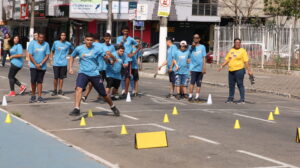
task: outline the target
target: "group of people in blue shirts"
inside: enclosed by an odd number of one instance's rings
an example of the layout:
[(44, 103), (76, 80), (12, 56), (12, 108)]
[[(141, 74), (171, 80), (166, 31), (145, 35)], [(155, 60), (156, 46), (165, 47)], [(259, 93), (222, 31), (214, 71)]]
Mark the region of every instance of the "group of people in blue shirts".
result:
[[(168, 47), (167, 54), (167, 59), (163, 64), (159, 66), (159, 71), (163, 66), (167, 66), (167, 70), (169, 75), (170, 87), (170, 91), (166, 98), (169, 98), (175, 96), (178, 100), (184, 98), (190, 101), (200, 101), (200, 93), (203, 76), (206, 72), (206, 49), (204, 45), (200, 44), (201, 39), (199, 34), (194, 34), (192, 46), (191, 44), (189, 47), (186, 41), (181, 41), (179, 47), (174, 44), (172, 38), (167, 38), (166, 42)], [(195, 84), (196, 86), (196, 92), (195, 96), (193, 95)]]
[[(138, 94), (138, 82), (139, 78), (138, 71), (141, 54), (140, 39), (129, 37), (129, 27), (123, 27), (121, 36), (117, 38), (117, 46), (111, 45), (111, 35), (107, 32), (101, 44), (100, 39), (93, 34), (86, 34), (83, 44), (75, 48), (71, 43), (67, 41), (67, 37), (66, 33), (60, 33), (60, 39), (54, 42), (51, 49), (48, 43), (44, 41), (44, 34), (40, 33), (34, 35), (34, 39), (29, 44), (26, 55), (28, 56), (29, 62), (31, 82), (31, 95), (29, 103), (42, 102), (47, 102), (42, 96), (43, 81), (47, 66), (47, 62), (49, 59), (53, 66), (54, 78), (54, 89), (51, 96), (63, 95), (63, 80), (67, 77), (67, 73), (74, 74), (73, 67), (75, 58), (79, 56), (79, 66), (78, 75), (76, 80), (75, 99), (75, 104), (74, 108), (69, 115), (74, 116), (80, 115), (80, 104), (82, 100), (85, 101), (93, 87), (99, 95), (103, 97), (104, 101), (108, 103), (115, 116), (119, 116), (120, 112), (114, 104), (112, 100), (117, 100), (121, 98), (125, 98), (129, 91), (130, 82), (133, 81), (133, 94)], [(9, 75), (11, 91), (7, 96), (16, 96), (14, 88), (15, 84), (20, 87), (20, 94), (24, 93), (26, 88), (15, 76), (23, 66), (24, 62), (22, 45), (19, 42), (19, 36), (14, 36), (12, 40), (14, 44), (10, 51), (11, 53), (11, 65)], [(118, 95), (118, 90), (121, 85), (123, 82), (124, 91), (120, 98)], [(68, 56), (71, 52), (71, 56), (68, 62)], [(103, 85), (106, 80), (106, 87)], [(86, 94), (83, 96), (83, 91)]]

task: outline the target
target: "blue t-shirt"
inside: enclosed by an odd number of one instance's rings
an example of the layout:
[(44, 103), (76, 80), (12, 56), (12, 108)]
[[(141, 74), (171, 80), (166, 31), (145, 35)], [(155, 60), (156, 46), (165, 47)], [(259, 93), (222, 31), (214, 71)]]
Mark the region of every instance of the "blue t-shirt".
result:
[(69, 53), (71, 48), (72, 51), (74, 49), (71, 43), (67, 41), (63, 42), (60, 41), (60, 40), (56, 40), (53, 45), (51, 50), (54, 52), (54, 57), (53, 66), (67, 66), (68, 64), (67, 56)]
[(106, 73), (107, 77), (108, 77), (121, 80), (122, 79), (121, 76), (121, 69), (123, 65), (123, 61), (117, 53), (118, 52), (115, 52), (111, 54), (116, 58), (117, 61), (113, 64), (107, 64), (107, 68)]
[[(142, 55), (142, 53), (140, 49), (132, 58), (132, 69), (138, 69), (138, 57), (139, 59)], [(132, 53), (133, 52), (135, 52), (138, 48), (137, 49), (134, 45)]]
[(167, 51), (167, 66), (168, 70), (169, 70), (172, 64), (174, 57), (175, 53), (178, 49), (176, 45), (175, 46), (174, 44), (170, 46)]
[[(127, 57), (129, 56), (124, 52), (125, 53), (121, 56), (118, 56), (121, 58), (124, 65), (128, 65), (130, 61), (131, 62), (132, 61), (131, 58)], [(114, 55), (115, 55), (115, 54), (114, 53)]]
[(199, 46), (194, 46), (196, 47), (192, 50), (191, 46), (190, 48), (189, 48), (191, 52), (190, 55), (191, 62), (190, 63), (190, 71), (198, 72), (202, 72), (203, 64), (203, 59), (206, 55), (206, 49), (204, 45), (197, 45)]
[(79, 56), (80, 67), (78, 73), (82, 73), (88, 76), (97, 76), (99, 75), (98, 64), (98, 57), (101, 56), (101, 49), (97, 48), (93, 45), (91, 48), (87, 48), (86, 45), (82, 45), (77, 47), (76, 47), (71, 56), (75, 58), (75, 57)]
[(103, 56), (101, 57), (102, 59), (100, 59), (100, 56), (99, 59), (99, 63), (100, 65), (100, 61), (103, 60), (103, 64), (102, 68), (101, 69), (99, 64), (99, 69), (100, 71), (105, 70), (107, 69), (107, 65), (104, 59), (103, 59), (105, 55), (106, 55), (106, 52), (109, 51), (112, 53), (115, 52), (115, 47), (111, 44), (107, 45), (106, 43), (100, 43), (102, 46), (102, 52)]
[(189, 64), (187, 62), (188, 59), (190, 54), (190, 52), (188, 49), (184, 51), (178, 50), (176, 51), (174, 55), (174, 59), (175, 59), (177, 64), (179, 68), (178, 71), (174, 72), (177, 74), (189, 74)]
[[(14, 45), (10, 50), (10, 54), (11, 56), (18, 55), (22, 55), (23, 53), (23, 49), (21, 44), (16, 44), (18, 45)], [(14, 58), (10, 61), (11, 63), (12, 64), (17, 67), (20, 68), (22, 68), (24, 61), (23, 57), (18, 57), (20, 58)]]
[[(128, 54), (132, 53), (133, 48), (133, 44), (135, 46), (139, 44), (131, 37), (129, 35), (125, 40), (123, 44), (123, 45), (125, 48), (125, 52)], [(118, 38), (117, 36), (117, 44), (121, 44), (119, 43), (123, 42), (123, 36), (119, 36)]]
[[(46, 42), (42, 42), (44, 43), (40, 44), (36, 41), (32, 41), (32, 42), (29, 46), (28, 52), (32, 55), (36, 63), (39, 64), (43, 61), (46, 56), (50, 54), (50, 48), (48, 43)], [(42, 70), (46, 70), (47, 66), (47, 63), (44, 63), (42, 66)], [(34, 64), (30, 61), (30, 68), (36, 68)]]
[(95, 48), (101, 51), (99, 56), (98, 57), (98, 70), (101, 71), (105, 70), (106, 69), (106, 65), (103, 55), (104, 57), (103, 47), (103, 43), (95, 42), (94, 41), (93, 45)]

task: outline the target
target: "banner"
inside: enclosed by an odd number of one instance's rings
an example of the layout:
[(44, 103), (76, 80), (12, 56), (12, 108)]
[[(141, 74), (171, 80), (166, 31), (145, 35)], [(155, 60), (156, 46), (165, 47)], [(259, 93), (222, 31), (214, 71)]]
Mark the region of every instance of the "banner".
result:
[(137, 15), (136, 20), (147, 20), (148, 18), (148, 4), (142, 4), (138, 3), (137, 8)]
[(171, 1), (172, 0), (159, 0), (159, 6), (157, 15), (160, 16), (164, 17), (168, 17), (170, 15)]
[(71, 0), (70, 7), (70, 13), (83, 13), (96, 14), (101, 13), (101, 7), (102, 9), (101, 3), (102, 5), (102, 0)]

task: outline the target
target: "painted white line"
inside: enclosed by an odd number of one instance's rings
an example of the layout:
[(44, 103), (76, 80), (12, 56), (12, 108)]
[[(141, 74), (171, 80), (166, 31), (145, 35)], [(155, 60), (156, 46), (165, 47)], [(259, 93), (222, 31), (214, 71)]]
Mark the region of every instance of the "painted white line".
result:
[(138, 118), (124, 114), (121, 114), (122, 117), (128, 118), (134, 120), (140, 120)]
[(152, 123), (151, 124), (151, 125), (164, 129), (168, 131), (175, 131), (175, 129), (163, 126), (158, 124)]
[(8, 78), (4, 76), (0, 76), (0, 78), (7, 79), (8, 79)]
[(57, 96), (65, 99), (70, 100), (71, 98), (66, 96), (60, 95)]
[(253, 167), (256, 168), (289, 168), (285, 166), (269, 166), (267, 167)]
[(105, 111), (109, 111), (107, 112), (111, 111), (111, 110), (101, 107), (96, 107), (97, 109)]
[(81, 104), (83, 104), (87, 105), (88, 103), (81, 101)]
[(299, 167), (285, 163), (274, 159), (270, 158), (264, 156), (249, 152), (242, 150), (237, 150), (237, 152), (241, 153), (254, 157), (264, 160), (277, 164), (281, 166), (287, 167), (290, 168), (299, 168)]
[(271, 123), (277, 123), (275, 121), (271, 121), (259, 118), (254, 117), (241, 114), (236, 113), (232, 114), (238, 116), (252, 119), (266, 122)]
[[(67, 146), (72, 147), (78, 151), (83, 153), (87, 156), (111, 168), (119, 168), (119, 165), (117, 164), (112, 163), (100, 157), (85, 150), (75, 145), (71, 144), (60, 138), (51, 133), (48, 132), (33, 124), (29, 122), (17, 117), (13, 115), (12, 116), (12, 117), (22, 122), (31, 126), (42, 133), (43, 133), (53, 138), (66, 145)], [(7, 111), (1, 108), (0, 109), (0, 110), (6, 113), (8, 113)]]
[[(60, 129), (52, 130), (48, 130), (46, 131), (53, 132), (69, 131), (83, 130), (98, 129), (116, 128), (123, 126), (121, 125), (111, 125), (109, 126), (104, 126), (88, 127), (72, 128)], [(150, 123), (145, 124), (136, 124), (126, 125), (126, 127), (130, 127), (143, 126), (149, 126), (153, 125)]]
[(162, 103), (162, 101), (165, 105), (168, 101), (168, 104), (173, 104), (186, 105), (186, 104), (181, 102), (175, 101), (169, 101), (172, 99), (169, 100), (163, 97), (155, 96), (156, 95), (145, 94), (145, 96), (152, 98), (156, 98), (151, 100), (155, 101), (157, 103)]
[(46, 105), (61, 104), (66, 104), (75, 103), (73, 102), (48, 102), (46, 103), (35, 103), (21, 104), (9, 104), (9, 106), (35, 106)]
[(209, 143), (216, 145), (220, 145), (220, 143), (215, 141), (210, 140), (205, 138), (193, 135), (188, 136), (191, 138), (192, 138), (203, 141)]

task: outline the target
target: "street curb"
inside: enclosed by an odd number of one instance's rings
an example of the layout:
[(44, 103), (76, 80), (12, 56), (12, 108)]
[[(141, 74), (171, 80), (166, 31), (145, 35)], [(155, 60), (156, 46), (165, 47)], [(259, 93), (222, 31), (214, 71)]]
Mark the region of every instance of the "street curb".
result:
[[(272, 91), (268, 90), (256, 89), (248, 87), (245, 87), (245, 89), (247, 92), (254, 93), (260, 93), (274, 95), (285, 97), (289, 98), (300, 99), (300, 96), (291, 94), (292, 93), (285, 93)], [(223, 87), (228, 88), (228, 85), (223, 83), (215, 83), (207, 81), (202, 81), (202, 83), (208, 85), (212, 86)], [(153, 73), (149, 73), (140, 71), (139, 73), (140, 77), (149, 78), (154, 78), (154, 74)], [(156, 78), (157, 79), (165, 80), (169, 80), (169, 77), (166, 75), (157, 75)]]

